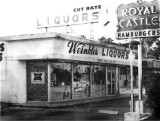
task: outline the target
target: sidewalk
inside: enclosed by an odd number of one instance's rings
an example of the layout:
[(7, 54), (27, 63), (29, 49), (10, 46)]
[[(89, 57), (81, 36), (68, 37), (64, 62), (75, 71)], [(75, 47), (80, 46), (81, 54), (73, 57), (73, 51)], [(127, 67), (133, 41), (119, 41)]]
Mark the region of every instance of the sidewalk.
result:
[(55, 102), (50, 102), (52, 103), (46, 102), (29, 102), (22, 104), (11, 104), (12, 107), (27, 108), (54, 108), (63, 107), (77, 105), (83, 104), (94, 103), (102, 101), (116, 100), (118, 99), (129, 98), (130, 96), (130, 94), (121, 94), (123, 95), (111, 96), (100, 97), (92, 98), (84, 99), (70, 100)]

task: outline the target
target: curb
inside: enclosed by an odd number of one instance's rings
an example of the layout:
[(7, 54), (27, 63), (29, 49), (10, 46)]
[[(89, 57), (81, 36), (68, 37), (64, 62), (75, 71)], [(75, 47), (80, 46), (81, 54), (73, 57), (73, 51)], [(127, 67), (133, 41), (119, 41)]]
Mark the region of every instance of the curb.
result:
[[(85, 103), (77, 103), (69, 105), (65, 104), (67, 105), (55, 105), (58, 104), (56, 101), (56, 104), (52, 103), (54, 104), (47, 103), (47, 105), (42, 105), (44, 104), (38, 105), (30, 104), (24, 103), (26, 104), (15, 104), (13, 103), (8, 106), (8, 108), (12, 110), (12, 109), (16, 109), (31, 110), (35, 111), (40, 110), (51, 109), (57, 111), (57, 110), (60, 111), (73, 111), (71, 110), (75, 111), (77, 109), (72, 109), (72, 110), (70, 109), (62, 109), (67, 107), (68, 108), (71, 106), (74, 106), (82, 104), (86, 104), (99, 102), (104, 101), (108, 101), (121, 99), (130, 98), (130, 96), (128, 95), (124, 95), (126, 96), (119, 96), (107, 99), (96, 101), (95, 102), (93, 98), (93, 102), (92, 102), (87, 101), (87, 98)], [(98, 110), (92, 109), (86, 109), (88, 110), (84, 109), (86, 110), (82, 109), (78, 109), (77, 112), (98, 112)], [(63, 102), (58, 103), (61, 104), (63, 103)], [(74, 100), (70, 101), (73, 102), (74, 102)], [(67, 103), (69, 104), (69, 100)], [(135, 97), (137, 96), (136, 94)]]

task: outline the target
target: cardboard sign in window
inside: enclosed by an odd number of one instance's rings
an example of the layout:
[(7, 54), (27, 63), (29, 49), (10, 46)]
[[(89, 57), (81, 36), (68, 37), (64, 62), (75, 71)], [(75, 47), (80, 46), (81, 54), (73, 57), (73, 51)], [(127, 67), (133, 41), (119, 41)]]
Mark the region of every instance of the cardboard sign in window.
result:
[(31, 83), (34, 84), (44, 84), (45, 82), (44, 78), (45, 72), (31, 72)]

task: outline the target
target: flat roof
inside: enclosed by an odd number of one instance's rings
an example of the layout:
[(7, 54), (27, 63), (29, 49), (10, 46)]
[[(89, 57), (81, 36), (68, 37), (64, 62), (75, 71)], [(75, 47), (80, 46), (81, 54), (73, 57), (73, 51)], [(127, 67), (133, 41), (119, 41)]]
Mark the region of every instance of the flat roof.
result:
[(51, 33), (46, 33), (30, 34), (26, 34), (18, 35), (8, 36), (0, 37), (0, 41), (5, 42), (11, 42), (15, 41), (30, 40), (42, 39), (55, 38), (61, 38), (65, 40), (69, 40), (82, 42), (92, 44), (96, 44), (96, 45), (108, 47), (113, 48), (124, 50), (128, 50), (130, 49), (122, 46), (123, 45), (119, 45), (115, 43), (100, 44), (99, 42), (93, 40), (87, 39), (80, 37), (73, 36), (65, 34), (53, 32), (49, 32)]

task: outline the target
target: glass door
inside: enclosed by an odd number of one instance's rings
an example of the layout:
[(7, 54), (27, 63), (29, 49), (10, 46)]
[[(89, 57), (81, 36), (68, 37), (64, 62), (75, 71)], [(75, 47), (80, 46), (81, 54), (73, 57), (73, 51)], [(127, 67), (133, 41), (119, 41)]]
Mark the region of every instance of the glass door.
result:
[(106, 77), (106, 73), (105, 70), (106, 72), (105, 68), (107, 68), (105, 66), (95, 65), (93, 68), (93, 75), (92, 90), (92, 96), (95, 97), (102, 96), (106, 94), (105, 92), (106, 90), (106, 82), (105, 81)]
[(71, 99), (71, 87), (72, 83), (71, 78), (71, 64), (69, 63), (60, 63), (56, 62), (58, 63), (52, 62), (54, 63), (50, 63), (50, 79), (51, 77), (50, 84), (50, 99), (51, 97), (50, 101), (52, 102), (56, 101), (63, 100)]
[(73, 95), (74, 99), (85, 98), (90, 97), (90, 65), (84, 65), (78, 64), (74, 64), (73, 67), (74, 68), (73, 71), (73, 89), (74, 87), (73, 91), (74, 89)]
[(107, 81), (108, 85), (107, 83), (108, 87), (108, 95), (115, 95), (116, 89), (116, 81), (114, 80), (116, 80), (115, 76), (116, 78), (115, 73), (114, 71), (109, 71), (108, 74), (108, 83)]

